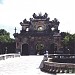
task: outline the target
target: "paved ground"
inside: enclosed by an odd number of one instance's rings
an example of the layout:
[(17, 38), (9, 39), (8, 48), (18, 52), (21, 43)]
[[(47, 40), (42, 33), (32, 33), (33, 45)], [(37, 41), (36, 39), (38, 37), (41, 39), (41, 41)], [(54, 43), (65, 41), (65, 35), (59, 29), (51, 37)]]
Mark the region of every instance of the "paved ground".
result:
[(8, 60), (1, 60), (0, 63), (0, 75), (51, 75), (47, 73), (45, 73), (40, 71), (39, 66), (43, 58), (43, 56), (21, 56), (19, 59), (19, 57), (7, 59)]
[[(52, 75), (52, 74), (44, 73), (44, 72), (40, 71), (39, 66), (43, 58), (43, 56), (21, 56), (22, 57), (10, 58), (6, 60), (2, 60), (0, 61), (0, 75)], [(56, 75), (63, 75), (63, 74), (56, 74)], [(67, 75), (72, 75), (72, 74), (67, 74)], [(65, 73), (64, 75), (66, 75)], [(73, 75), (75, 75), (74, 73)], [(54, 74), (53, 75), (54, 75)]]

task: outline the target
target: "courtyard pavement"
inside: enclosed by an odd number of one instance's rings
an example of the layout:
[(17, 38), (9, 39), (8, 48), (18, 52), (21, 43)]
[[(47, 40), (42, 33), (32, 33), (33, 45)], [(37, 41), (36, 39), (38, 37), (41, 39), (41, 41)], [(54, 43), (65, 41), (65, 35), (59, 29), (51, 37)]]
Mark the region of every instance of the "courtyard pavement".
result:
[[(52, 75), (52, 74), (44, 73), (44, 72), (40, 71), (39, 66), (43, 58), (43, 56), (21, 56), (22, 57), (10, 58), (5, 60), (0, 60), (0, 75)], [(62, 75), (62, 74), (57, 74), (57, 75)], [(66, 75), (65, 73), (64, 75)], [(53, 74), (54, 75), (54, 74)], [(68, 75), (68, 74), (67, 75)]]
[[(48, 75), (48, 73), (41, 72), (39, 68), (39, 66), (43, 58), (43, 56), (20, 56), (22, 57), (10, 58), (6, 60), (1, 60), (0, 63), (0, 75)], [(49, 73), (49, 75), (50, 75), (50, 74)]]

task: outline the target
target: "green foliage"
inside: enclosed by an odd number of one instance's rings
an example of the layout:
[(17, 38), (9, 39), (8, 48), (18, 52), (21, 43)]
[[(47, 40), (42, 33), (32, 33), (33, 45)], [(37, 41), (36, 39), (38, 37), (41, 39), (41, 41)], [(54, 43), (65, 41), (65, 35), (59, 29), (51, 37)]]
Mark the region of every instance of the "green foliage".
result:
[(66, 35), (64, 38), (64, 42), (71, 43), (73, 41), (74, 43), (75, 39), (75, 34), (68, 34), (70, 35)]
[(72, 41), (74, 39), (72, 34), (71, 34), (67, 32), (68, 33), (64, 32), (61, 32), (61, 37), (63, 41), (63, 42), (64, 45), (68, 45), (70, 41)]
[(44, 49), (44, 45), (42, 44), (37, 44), (36, 48), (37, 50), (41, 50)]
[(8, 35), (9, 37), (10, 33), (3, 29), (0, 29), (0, 35)]
[(69, 48), (70, 49), (70, 53), (73, 53), (71, 54), (75, 53), (75, 49), (74, 51), (75, 47), (75, 34), (65, 33), (67, 32), (62, 32), (61, 34), (62, 44), (63, 46)]
[(0, 42), (13, 42), (14, 40), (10, 38), (10, 33), (3, 29), (0, 29)]
[(65, 36), (63, 39), (64, 44), (67, 45), (69, 41), (69, 36)]

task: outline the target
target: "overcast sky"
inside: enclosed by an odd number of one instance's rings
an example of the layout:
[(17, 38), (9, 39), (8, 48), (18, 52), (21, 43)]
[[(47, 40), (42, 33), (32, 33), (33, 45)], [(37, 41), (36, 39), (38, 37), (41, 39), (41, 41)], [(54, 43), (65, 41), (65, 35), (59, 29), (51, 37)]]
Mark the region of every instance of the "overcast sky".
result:
[(43, 15), (46, 11), (47, 12), (49, 17), (50, 17), (50, 20), (54, 20), (52, 19), (57, 18), (60, 22), (59, 28), (61, 32), (66, 32), (75, 33), (75, 0), (0, 0), (0, 29), (5, 29), (9, 32), (11, 33), (11, 37), (13, 37), (14, 30), (15, 26), (17, 28), (17, 32), (19, 33), (21, 29), (21, 27), (19, 23), (25, 19), (25, 17), (28, 21), (30, 17), (31, 19), (34, 12), (37, 14), (41, 12)]

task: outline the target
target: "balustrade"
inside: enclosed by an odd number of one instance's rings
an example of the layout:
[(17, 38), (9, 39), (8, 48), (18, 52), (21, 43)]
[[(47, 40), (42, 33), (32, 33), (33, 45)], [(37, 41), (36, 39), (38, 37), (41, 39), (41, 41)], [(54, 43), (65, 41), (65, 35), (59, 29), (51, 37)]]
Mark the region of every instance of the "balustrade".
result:
[(70, 62), (66, 63), (65, 62), (64, 60), (63, 63), (55, 62), (54, 63), (53, 59), (62, 59), (60, 60), (64, 59), (68, 59), (66, 61), (70, 59), (73, 59), (71, 60), (75, 59), (75, 54), (48, 54), (48, 60), (46, 61), (44, 61), (42, 70), (50, 73), (75, 73), (75, 63)]
[(5, 60), (9, 58), (21, 57), (20, 56), (20, 54), (2, 54), (4, 55), (0, 55), (0, 60)]

